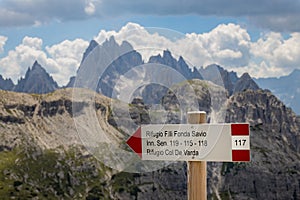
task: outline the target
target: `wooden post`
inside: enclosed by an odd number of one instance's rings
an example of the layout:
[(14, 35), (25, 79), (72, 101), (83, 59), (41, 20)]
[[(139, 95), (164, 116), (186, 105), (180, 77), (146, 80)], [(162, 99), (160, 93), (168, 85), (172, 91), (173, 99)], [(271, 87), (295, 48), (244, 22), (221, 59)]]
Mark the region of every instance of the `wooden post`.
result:
[[(188, 185), (188, 189), (187, 187), (188, 193), (188, 200), (206, 200), (207, 198), (207, 185), (206, 187), (207, 178), (206, 161), (188, 161), (188, 179), (187, 177)], [(202, 111), (196, 111), (194, 112), (188, 112), (187, 118), (187, 122), (190, 124), (197, 124), (206, 123), (206, 112)]]

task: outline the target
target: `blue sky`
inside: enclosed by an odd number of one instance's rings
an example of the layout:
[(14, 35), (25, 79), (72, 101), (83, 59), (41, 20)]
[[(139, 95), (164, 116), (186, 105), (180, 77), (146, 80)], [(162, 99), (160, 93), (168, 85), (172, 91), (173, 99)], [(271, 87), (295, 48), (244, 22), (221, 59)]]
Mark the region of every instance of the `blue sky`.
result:
[[(115, 36), (118, 42), (126, 39), (126, 32), (131, 26), (143, 31), (143, 27), (159, 27), (181, 32), (185, 39), (185, 43), (190, 43), (194, 49), (199, 49), (198, 55), (182, 47), (178, 47), (166, 39), (161, 43), (167, 45), (160, 48), (172, 49), (189, 58), (195, 65), (199, 66), (215, 63), (219, 64), (227, 69), (236, 71), (240, 74), (247, 71), (254, 77), (265, 77), (285, 75), (296, 69), (300, 69), (300, 48), (296, 47), (300, 45), (300, 0), (255, 0), (251, 1), (241, 0), (230, 0), (226, 1), (218, 0), (183, 0), (179, 1), (163, 0), (158, 2), (147, 0), (142, 1), (136, 0), (54, 0), (50, 1), (44, 0), (0, 0), (0, 74), (7, 78), (11, 78), (16, 82), (19, 77), (23, 76), (27, 68), (37, 59), (61, 85), (65, 84), (70, 76), (75, 74), (81, 60), (81, 56), (91, 39), (95, 39), (100, 43), (104, 37)], [(149, 43), (153, 35), (144, 33), (142, 39), (137, 37), (131, 41), (134, 47), (141, 47), (141, 42), (144, 38), (149, 46), (158, 45)]]
[[(12, 49), (20, 43), (25, 36), (38, 37), (42, 37), (47, 45), (52, 45), (67, 39), (72, 40), (80, 37), (86, 40), (91, 40), (101, 29), (108, 30), (118, 30), (129, 22), (137, 23), (145, 27), (157, 27), (166, 28), (185, 33), (190, 33), (194, 32), (199, 33), (208, 32), (220, 24), (225, 23), (237, 23), (246, 25), (246, 21), (242, 18), (220, 17), (213, 17), (193, 15), (174, 16), (176, 15), (168, 16), (138, 16), (136, 17), (132, 16), (113, 18), (105, 19), (105, 20), (94, 18), (83, 20), (62, 22), (54, 21), (38, 26), (26, 26), (6, 27), (2, 27), (1, 35), (10, 36), (11, 39), (6, 42), (6, 54), (9, 49)], [(249, 30), (251, 31), (251, 35), (254, 40), (258, 37), (259, 33), (258, 28), (252, 28), (249, 25)], [(3, 58), (4, 54), (1, 55)]]

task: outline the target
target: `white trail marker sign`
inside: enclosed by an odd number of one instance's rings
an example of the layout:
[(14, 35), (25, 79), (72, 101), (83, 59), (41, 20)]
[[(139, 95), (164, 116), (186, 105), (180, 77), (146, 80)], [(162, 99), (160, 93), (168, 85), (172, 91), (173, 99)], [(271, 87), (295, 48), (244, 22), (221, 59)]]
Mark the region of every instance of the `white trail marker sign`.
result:
[(207, 200), (206, 181), (206, 161), (240, 162), (250, 162), (250, 133), (249, 124), (244, 123), (236, 124), (205, 124), (206, 118), (206, 112), (197, 111), (188, 113), (188, 124), (171, 124), (149, 125), (143, 125), (127, 140), (127, 144), (135, 151), (142, 160), (188, 161), (188, 200)]
[(138, 130), (127, 140), (127, 144), (139, 155), (142, 160), (194, 161), (212, 161), (235, 162), (246, 162), (250, 161), (250, 137), (249, 124), (242, 123), (240, 124), (170, 124), (148, 125), (144, 125), (138, 128)]

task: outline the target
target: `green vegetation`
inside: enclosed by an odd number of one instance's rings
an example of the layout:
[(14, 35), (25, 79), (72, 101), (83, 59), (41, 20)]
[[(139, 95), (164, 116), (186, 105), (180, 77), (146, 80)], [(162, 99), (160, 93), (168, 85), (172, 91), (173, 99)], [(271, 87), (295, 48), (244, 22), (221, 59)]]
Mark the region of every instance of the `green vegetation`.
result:
[[(40, 199), (86, 199), (92, 199), (91, 197), (97, 195), (100, 197), (108, 197), (108, 192), (103, 185), (106, 184), (103, 171), (103, 167), (92, 158), (91, 157), (83, 158), (82, 155), (78, 154), (75, 149), (65, 152), (65, 154), (56, 152), (52, 150), (43, 151), (32, 147), (26, 149), (20, 147), (10, 151), (6, 151), (0, 152), (0, 193), (1, 199), (20, 198), (31, 199), (29, 198), (37, 197)], [(96, 188), (102, 188), (101, 195)], [(91, 189), (87, 191), (88, 187)]]
[[(223, 200), (231, 200), (232, 198), (229, 192), (230, 191), (226, 192), (223, 192), (219, 193), (220, 198)], [(213, 194), (211, 199), (214, 200), (218, 200), (218, 198), (216, 194), (215, 193)]]
[(30, 199), (34, 198), (41, 199), (84, 199), (88, 200), (107, 199), (111, 199), (111, 195), (127, 193), (127, 196), (131, 196), (133, 199), (136, 198), (140, 189), (135, 183), (135, 179), (140, 174), (133, 174), (124, 172), (113, 174), (112, 170), (106, 167), (101, 163), (97, 161), (94, 157), (87, 155), (82, 155), (78, 149), (72, 148), (67, 151), (59, 149), (61, 151), (47, 150), (42, 150), (36, 147), (19, 147), (9, 151), (4, 151), (0, 152), (0, 195), (1, 199)]
[(121, 172), (112, 176), (112, 187), (113, 191), (120, 193), (125, 192), (129, 193), (130, 195), (135, 197), (136, 199), (137, 197), (137, 195), (140, 190), (134, 181), (136, 175), (137, 176), (139, 175), (137, 174), (128, 173), (124, 172)]

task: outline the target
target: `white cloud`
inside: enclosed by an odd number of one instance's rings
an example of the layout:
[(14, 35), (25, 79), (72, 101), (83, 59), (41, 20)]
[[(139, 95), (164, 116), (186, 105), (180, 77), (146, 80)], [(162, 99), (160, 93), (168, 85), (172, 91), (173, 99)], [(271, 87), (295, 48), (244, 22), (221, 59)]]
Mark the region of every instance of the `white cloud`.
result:
[[(145, 28), (137, 24), (129, 23), (119, 31), (107, 31), (102, 30), (95, 39), (101, 44), (106, 39), (113, 35), (119, 43), (126, 40), (133, 45), (135, 49), (138, 49), (146, 61), (153, 53), (158, 53), (163, 50), (168, 49), (177, 57), (181, 55), (193, 65), (200, 66), (214, 63), (218, 63), (224, 66), (238, 67), (245, 66), (249, 60), (249, 55), (250, 37), (246, 30), (241, 28), (239, 25), (231, 24), (226, 25), (224, 24), (220, 25), (208, 33), (200, 34), (191, 33), (185, 35), (172, 30), (157, 28)], [(179, 38), (175, 41), (162, 36), (160, 33)], [(149, 30), (154, 33), (150, 34)]]
[(3, 53), (5, 44), (8, 38), (4, 36), (1, 36), (0, 34), (0, 54)]
[(48, 0), (42, 0), (34, 1), (28, 0), (24, 1), (18, 0), (0, 0), (0, 26), (15, 26), (34, 25), (38, 21), (43, 24), (53, 20), (68, 21), (80, 20), (93, 17), (97, 17), (105, 20), (114, 17), (118, 17), (122, 18), (129, 13), (133, 15), (142, 17), (146, 15), (157, 16), (175, 16), (191, 14), (201, 16), (234, 17), (248, 18), (250, 22), (256, 26), (275, 31), (289, 31), (300, 32), (300, 26), (298, 22), (300, 15), (299, 11), (300, 7), (299, 1), (291, 0), (279, 0), (275, 1), (265, 0), (255, 0), (247, 1), (227, 0), (225, 4), (223, 0), (194, 0), (175, 2), (168, 0), (161, 0), (158, 2), (151, 0), (136, 1), (113, 0), (52, 0), (50, 4)]
[(0, 60), (0, 69), (1, 73), (4, 77), (11, 78), (16, 83), (19, 78), (25, 75), (26, 70), (31, 67), (36, 59), (58, 83), (60, 85), (65, 85), (68, 81), (70, 76), (75, 74), (77, 68), (78, 68), (82, 55), (88, 44), (89, 43), (81, 39), (77, 39), (72, 41), (67, 40), (55, 45), (50, 47), (46, 46), (46, 52), (43, 48), (43, 42), (41, 38), (33, 37), (29, 37), (27, 36), (23, 38), (22, 43), (17, 46), (14, 50), (9, 51), (7, 56), (1, 59)]
[[(247, 30), (236, 24), (221, 24), (209, 32), (200, 34), (193, 33), (183, 34), (171, 30), (156, 28), (145, 28), (137, 24), (129, 23), (117, 31), (109, 31), (101, 30), (95, 40), (101, 43), (106, 39), (113, 35), (120, 44), (124, 39), (132, 44), (134, 48), (138, 50), (146, 61), (151, 55), (155, 55), (162, 52), (162, 50), (169, 49), (175, 57), (182, 55), (189, 64), (199, 66), (206, 66), (210, 64), (216, 63), (230, 70), (237, 71), (240, 75), (245, 72), (250, 72), (251, 75), (257, 77), (265, 77), (286, 75), (295, 69), (300, 67), (300, 33), (292, 33), (289, 38), (285, 38), (279, 33), (270, 32), (261, 36), (257, 41), (252, 41)], [(177, 37), (176, 40), (166, 38), (161, 35), (165, 35)]]
[(99, 4), (102, 2), (98, 0), (86, 0), (85, 2), (85, 6), (84, 10), (87, 15), (94, 15), (96, 11), (98, 4)]
[(95, 12), (95, 5), (91, 2), (89, 3), (88, 4), (85, 8), (85, 12), (89, 15), (93, 15)]
[(51, 58), (54, 60), (58, 67), (58, 72), (53, 74), (52, 74), (55, 80), (61, 85), (66, 85), (68, 81), (70, 76), (74, 76), (76, 73), (76, 71), (80, 64), (83, 54), (89, 43), (86, 41), (82, 39), (76, 39), (72, 41), (66, 40), (58, 44), (51, 46), (52, 47), (46, 46), (46, 50)]
[(47, 51), (52, 58), (56, 59), (68, 57), (75, 60), (75, 61), (79, 63), (81, 61), (83, 50), (87, 48), (88, 44), (88, 42), (82, 39), (76, 39), (72, 41), (68, 40), (66, 40), (58, 44), (56, 44), (50, 47), (48, 45), (46, 48)]
[[(172, 30), (157, 28), (145, 28), (140, 25), (133, 23), (129, 23), (117, 31), (109, 31), (101, 30), (94, 39), (100, 43), (104, 42), (108, 38), (113, 35), (119, 43), (125, 40), (141, 53), (146, 62), (151, 55), (156, 55), (168, 48), (177, 59), (181, 55), (192, 66), (204, 66), (215, 63), (219, 64), (227, 69), (237, 71), (240, 75), (244, 72), (248, 72), (255, 77), (262, 77), (281, 76), (290, 73), (293, 69), (300, 68), (300, 33), (293, 33), (288, 37), (284, 37), (278, 33), (270, 32), (261, 36), (257, 41), (252, 41), (246, 29), (236, 24), (222, 24), (206, 33), (198, 34), (194, 33), (182, 34)], [(66, 40), (54, 45), (43, 47), (43, 39), (29, 36), (23, 38), (23, 42), (8, 52), (7, 56), (0, 59), (0, 74), (7, 78), (12, 78), (15, 83), (19, 77), (24, 76), (28, 67), (32, 66), (33, 62), (36, 60), (49, 72), (60, 85), (65, 85), (68, 81), (70, 76), (75, 75), (77, 69), (81, 61), (84, 52), (88, 45), (88, 42), (82, 39)], [(6, 37), (0, 36), (0, 52), (3, 47), (7, 39)]]
[(300, 59), (300, 37), (300, 33), (293, 33), (288, 39), (283, 41), (281, 45), (276, 49), (274, 53), (275, 57), (274, 57), (276, 64), (276, 66), (284, 66), (288, 68), (292, 69), (296, 67), (299, 67)]
[(185, 54), (192, 57), (193, 62), (198, 66), (201, 66), (213, 63), (217, 63), (223, 66), (239, 67), (247, 65), (249, 61), (249, 55), (250, 37), (246, 30), (242, 28), (238, 25), (232, 24), (221, 24), (209, 32), (201, 34), (187, 34), (185, 39), (182, 40), (182, 44), (187, 43), (188, 45), (178, 47), (179, 50), (182, 49), (186, 52)]
[[(42, 64), (43, 64), (47, 63), (48, 59), (46, 54), (42, 51), (42, 40), (39, 38), (26, 37), (28, 36), (24, 37), (22, 43), (15, 48), (15, 49), (8, 52), (8, 55), (0, 60), (0, 67), (2, 74), (6, 77), (12, 78), (12, 79), (15, 83), (19, 77), (24, 75), (28, 67), (32, 65), (35, 60), (37, 60)], [(57, 67), (55, 65), (51, 67), (53, 68)]]
[(22, 45), (25, 46), (29, 47), (35, 50), (41, 50), (42, 48), (43, 43), (42, 39), (36, 37), (32, 38), (34, 37), (26, 37), (28, 36), (24, 37), (23, 42), (22, 40)]
[[(94, 39), (100, 44), (110, 37), (114, 36), (117, 42), (120, 43), (125, 40), (129, 42), (132, 46), (142, 54), (144, 60), (147, 61), (151, 55), (154, 55), (160, 53), (164, 50), (166, 49), (175, 50), (173, 49), (169, 48), (175, 44), (168, 39), (164, 37), (157, 34), (158, 33), (150, 34), (145, 28), (138, 24), (132, 23), (128, 23), (119, 30), (118, 32), (114, 31), (109, 31), (101, 30), (97, 36)], [(151, 28), (152, 31), (155, 31), (155, 28)], [(176, 51), (172, 51), (173, 52), (176, 56)], [(157, 29), (156, 31), (161, 31), (161, 29)]]
[(278, 76), (287, 75), (295, 69), (300, 67), (300, 33), (292, 33), (289, 38), (285, 39), (280, 33), (274, 33), (272, 32), (264, 35), (259, 39), (251, 45), (251, 52), (258, 66), (268, 66), (267, 68), (265, 67), (267, 71), (263, 73), (259, 70), (253, 72), (253, 76), (259, 77), (268, 75), (269, 76), (273, 75)]
[(54, 20), (66, 21), (75, 20), (81, 20), (88, 17), (85, 11), (86, 4), (84, 0), (52, 0), (50, 4), (48, 0), (42, 0), (34, 1), (28, 0), (24, 1), (16, 0), (2, 0), (0, 3), (0, 26), (28, 26), (39, 24), (44, 24), (50, 22)]

